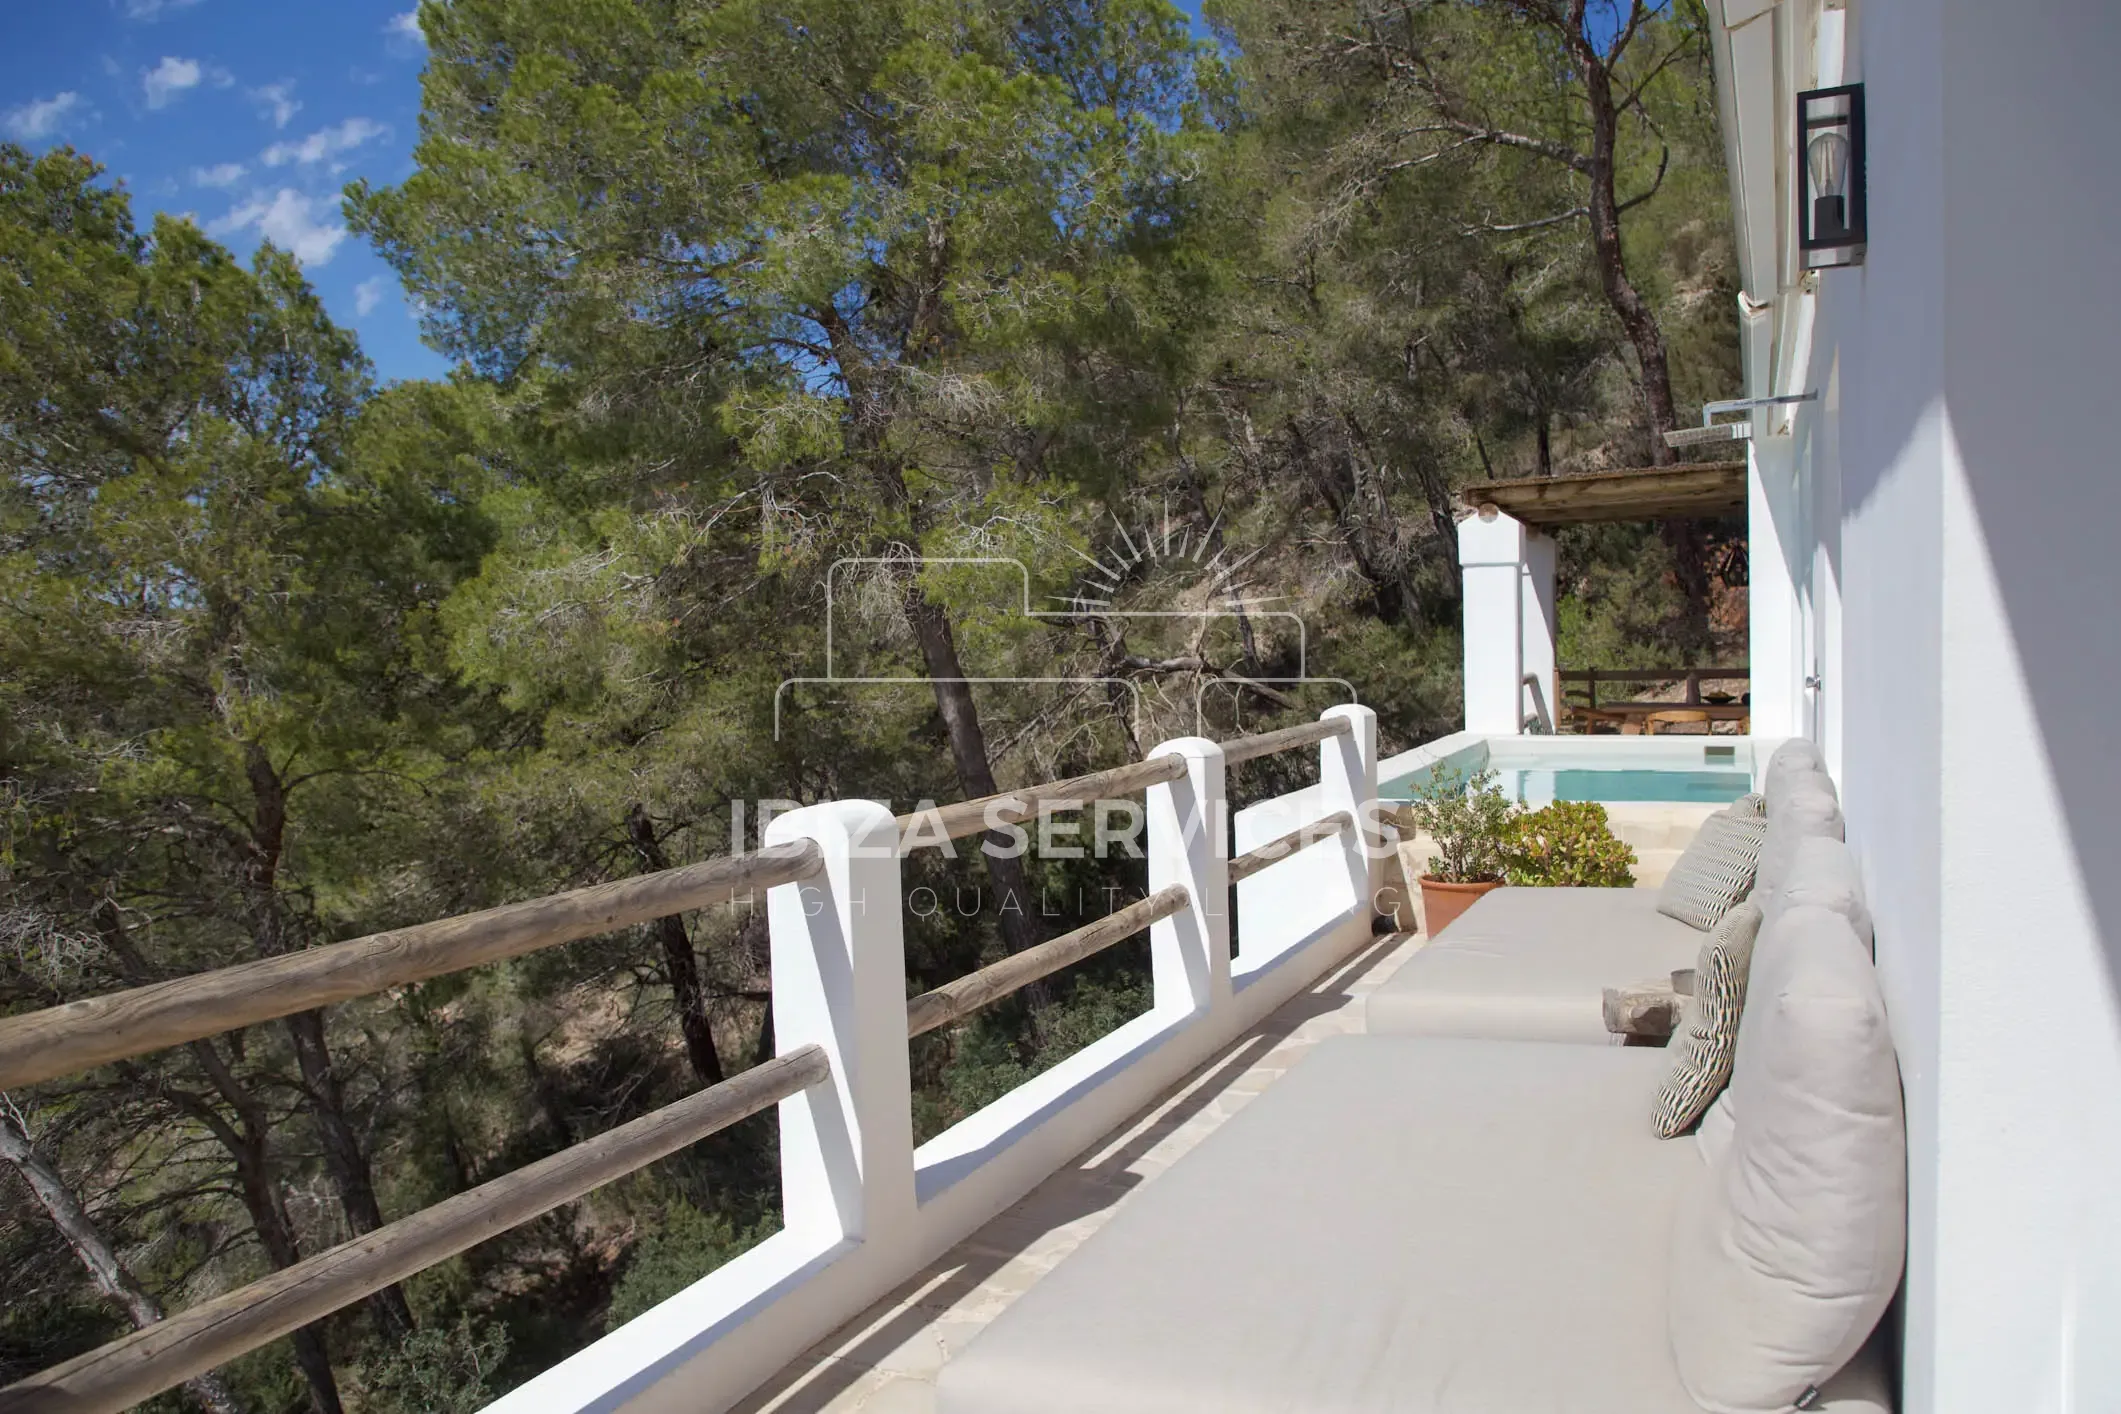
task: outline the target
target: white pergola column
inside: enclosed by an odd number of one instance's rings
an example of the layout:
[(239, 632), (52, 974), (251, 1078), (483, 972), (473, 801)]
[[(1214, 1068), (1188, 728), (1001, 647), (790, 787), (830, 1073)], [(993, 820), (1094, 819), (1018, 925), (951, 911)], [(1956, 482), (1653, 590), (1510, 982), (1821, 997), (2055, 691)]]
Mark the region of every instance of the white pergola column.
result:
[(1548, 734), (1555, 730), (1559, 712), (1558, 654), (1555, 585), (1557, 546), (1552, 538), (1527, 527), (1524, 532), (1524, 557), (1521, 581), (1521, 680), (1525, 680), (1520, 720), (1537, 717)]
[(1751, 733), (1763, 737), (1808, 736), (1809, 714), (1804, 680), (1810, 669), (1804, 658), (1798, 568), (1792, 565), (1792, 547), (1803, 543), (1793, 438), (1756, 438), (1748, 442), (1748, 654), (1751, 701)]
[[(1539, 713), (1551, 722), (1555, 708), (1556, 640), (1554, 584), (1555, 542), (1492, 508), (1487, 508), (1458, 524), (1459, 552), (1462, 579), (1465, 730), (1493, 735), (1520, 735), (1526, 717)], [(1529, 673), (1540, 683), (1536, 701), (1524, 682)]]

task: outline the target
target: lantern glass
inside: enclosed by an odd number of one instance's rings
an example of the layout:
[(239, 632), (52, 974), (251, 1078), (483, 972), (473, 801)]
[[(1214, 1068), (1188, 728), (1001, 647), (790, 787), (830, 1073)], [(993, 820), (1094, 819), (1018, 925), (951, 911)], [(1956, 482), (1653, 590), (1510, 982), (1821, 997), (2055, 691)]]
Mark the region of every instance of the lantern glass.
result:
[(1797, 108), (1801, 190), (1797, 220), (1803, 268), (1814, 269), (1862, 263), (1866, 239), (1864, 133), (1862, 88), (1861, 84), (1800, 93)]

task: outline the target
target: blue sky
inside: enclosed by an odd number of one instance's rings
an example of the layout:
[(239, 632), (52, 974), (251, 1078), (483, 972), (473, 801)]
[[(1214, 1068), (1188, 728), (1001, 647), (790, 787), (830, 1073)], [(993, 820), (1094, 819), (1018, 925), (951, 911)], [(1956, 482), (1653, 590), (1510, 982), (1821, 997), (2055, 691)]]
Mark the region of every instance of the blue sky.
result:
[(356, 177), (394, 184), (410, 172), (425, 51), (408, 0), (77, 0), (57, 5), (10, 4), (0, 27), (0, 136), (36, 151), (68, 143), (99, 161), (128, 189), (143, 228), (157, 211), (191, 214), (203, 228), (246, 257), (265, 236), (295, 252), (337, 321), (355, 330), (384, 379), (440, 375), (448, 363), (424, 347), (395, 275), (360, 238), (345, 229), (339, 192)]
[[(12, 0), (0, 25), (0, 136), (38, 152), (66, 143), (100, 161), (129, 191), (143, 229), (156, 211), (185, 214), (246, 258), (264, 237), (294, 251), (338, 322), (354, 329), (382, 379), (440, 376), (449, 365), (425, 346), (393, 272), (344, 224), (339, 193), (356, 178), (392, 185), (411, 172), (425, 53), (410, 0), (76, 0), (59, 5)], [(1197, 16), (1200, 0), (1180, 0), (1181, 8)]]

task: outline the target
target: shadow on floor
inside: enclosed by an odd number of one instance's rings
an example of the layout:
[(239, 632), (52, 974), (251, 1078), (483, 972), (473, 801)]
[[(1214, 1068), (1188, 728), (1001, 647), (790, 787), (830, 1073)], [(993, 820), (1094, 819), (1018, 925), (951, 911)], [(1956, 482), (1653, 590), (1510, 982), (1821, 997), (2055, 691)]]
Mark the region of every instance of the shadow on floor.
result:
[[(1355, 994), (1349, 989), (1410, 936), (1395, 932), (1373, 938), (1328, 974), (1289, 1000), (1232, 1047), (1187, 1075), (1170, 1093), (1133, 1114), (1110, 1132), (1127, 1138), (1112, 1149), (1102, 1140), (954, 1247), (950, 1252), (822, 1341), (733, 1409), (731, 1414), (816, 1414), (870, 1375), (878, 1364), (1056, 1229), (1115, 1206), (1144, 1179), (1130, 1168), (1167, 1136), (1207, 1109), (1237, 1080), (1308, 1021), (1347, 1008)], [(842, 1343), (850, 1330), (864, 1331), (851, 1345)]]

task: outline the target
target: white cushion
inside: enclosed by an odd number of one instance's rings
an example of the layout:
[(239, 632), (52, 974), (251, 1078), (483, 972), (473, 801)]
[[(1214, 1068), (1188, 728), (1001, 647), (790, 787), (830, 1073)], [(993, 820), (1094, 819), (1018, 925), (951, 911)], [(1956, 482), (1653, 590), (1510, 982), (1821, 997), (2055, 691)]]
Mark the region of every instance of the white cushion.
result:
[(1766, 897), (1778, 890), (1789, 873), (1799, 840), (1810, 837), (1844, 838), (1845, 824), (1837, 801), (1824, 779), (1798, 778), (1779, 808), (1771, 806), (1753, 887)]
[(1690, 1395), (1714, 1414), (1780, 1414), (1842, 1367), (1865, 1345), (1898, 1285), (1906, 1249), (1906, 1153), (1901, 1090), (1885, 1009), (1869, 957), (1844, 918), (1823, 908), (1791, 907), (1760, 936), (1730, 1089), (1736, 1120), (1728, 1148), (1689, 1185), (1681, 1203), (1671, 1248), (1669, 1316), (1673, 1356)]
[(1798, 778), (1826, 776), (1823, 759), (1816, 746), (1806, 738), (1796, 737), (1785, 741), (1771, 756), (1763, 777), (1763, 790), (1767, 812), (1771, 815), (1778, 809), (1790, 786)]
[(1696, 1128), (1694, 1137), (1697, 1151), (1704, 1163), (1713, 1166), (1729, 1148), (1734, 1132), (1734, 1121), (1729, 1101), (1729, 1090), (1727, 1085), (1704, 1112)]
[(1505, 887), (1484, 895), (1442, 935), (1419, 950), (1367, 999), (1366, 1024), (1371, 1033), (1539, 1040), (1606, 1045), (1620, 1043), (1604, 1026), (1602, 996), (1604, 988), (1668, 978), (1672, 971), (1694, 965), (1703, 934), (1656, 911), (1657, 893), (1647, 889)]
[(1874, 949), (1874, 926), (1864, 898), (1858, 866), (1849, 845), (1832, 835), (1800, 837), (1795, 843), (1789, 868), (1778, 889), (1760, 896), (1764, 917), (1770, 922), (1788, 908), (1807, 905), (1823, 907), (1844, 917), (1866, 949)]

